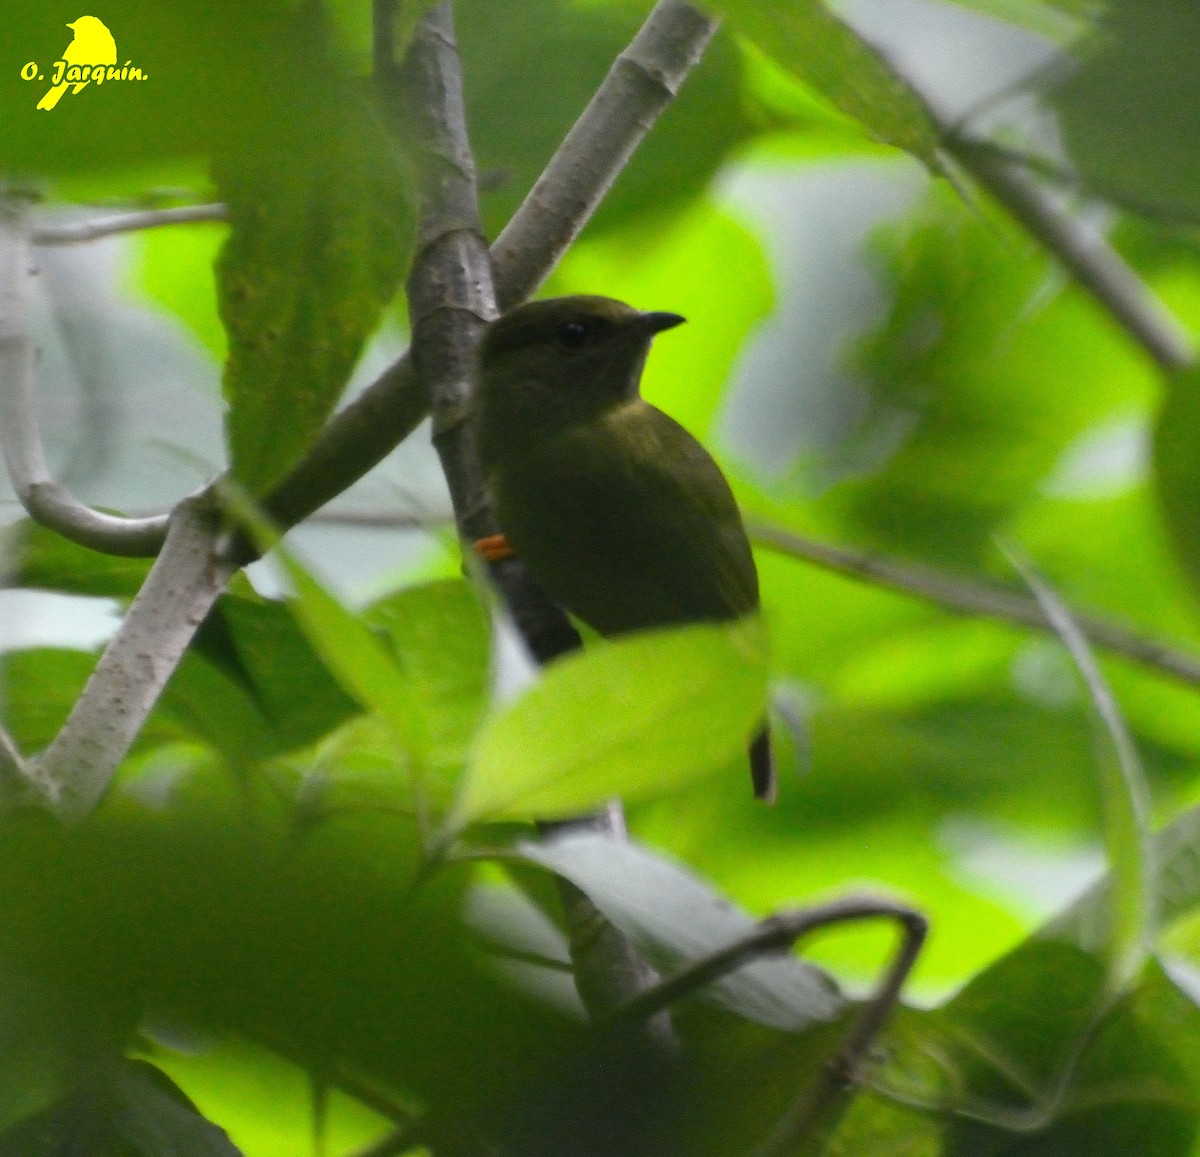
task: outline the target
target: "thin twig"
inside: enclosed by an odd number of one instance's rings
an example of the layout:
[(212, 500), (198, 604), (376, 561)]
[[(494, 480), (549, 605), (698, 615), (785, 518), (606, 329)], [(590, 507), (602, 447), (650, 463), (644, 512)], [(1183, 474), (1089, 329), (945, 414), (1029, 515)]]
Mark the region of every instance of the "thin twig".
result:
[(227, 219), (226, 206), (221, 202), (131, 212), (60, 226), (44, 226), (34, 229), (32, 239), (34, 244), (45, 246), (71, 245), (129, 232), (139, 231), (171, 225), (204, 222), (219, 222)]
[[(867, 551), (849, 550), (813, 540), (764, 522), (748, 518), (748, 527), (752, 540), (775, 551), (809, 561), (830, 570), (919, 597), (940, 606), (1044, 630), (1054, 629), (1036, 600), (1006, 588), (952, 576), (932, 568), (905, 563)], [(1157, 671), (1194, 686), (1200, 686), (1200, 658), (1110, 619), (1093, 614), (1076, 614), (1076, 622), (1090, 643), (1123, 655)]]
[(823, 906), (827, 918), (813, 928), (857, 920), (883, 918), (897, 922), (902, 938), (896, 956), (886, 971), (874, 996), (864, 1005), (833, 1059), (822, 1065), (815, 1080), (780, 1119), (769, 1137), (755, 1152), (755, 1157), (816, 1157), (825, 1152), (828, 1141), (849, 1104), (851, 1092), (858, 1083), (867, 1058), (898, 1003), (901, 990), (916, 961), (928, 932), (928, 920), (920, 913), (905, 906), (879, 899), (849, 897)]
[[(517, 302), (550, 273), (561, 256), (564, 243), (580, 232), (622, 166), (662, 113), (712, 37), (712, 23), (680, 0), (659, 0), (624, 57), (636, 56), (637, 65), (662, 86), (643, 85), (642, 105), (629, 111), (614, 98), (630, 89), (630, 62), (615, 64), (536, 185), (491, 250), (495, 294), (504, 309)], [(413, 431), (428, 413), (428, 400), (406, 353), (366, 390), (334, 416), (306, 457), (264, 502), (264, 509), (285, 529), (304, 519), (361, 477)], [(576, 155), (580, 138), (597, 142), (597, 163)], [(542, 232), (544, 222), (556, 222), (554, 234)]]
[(166, 517), (128, 519), (97, 512), (79, 502), (66, 487), (50, 477), (36, 416), (35, 351), (29, 323), (29, 282), (31, 259), (28, 207), (19, 199), (7, 199), (0, 203), (0, 446), (12, 486), (20, 502), (33, 519), (77, 543), (114, 555), (143, 556), (156, 554), (166, 534)]
[(115, 636), (110, 641), (61, 730), (30, 770), (49, 807), (67, 821), (81, 820), (100, 799), (194, 635), (231, 576), (233, 567), (218, 560), (219, 520), (211, 497), (203, 495), (184, 500), (173, 511), (165, 544)]
[(894, 920), (902, 932), (901, 944), (872, 998), (866, 1003), (832, 1059), (823, 1065), (818, 1077), (777, 1124), (769, 1140), (756, 1152), (756, 1157), (781, 1157), (802, 1151), (796, 1146), (805, 1145), (805, 1151), (820, 1152), (816, 1135), (826, 1137), (849, 1090), (857, 1083), (866, 1058), (891, 1014), (928, 932), (928, 922), (921, 913), (890, 900), (869, 896), (846, 896), (809, 909), (778, 913), (764, 919), (746, 936), (690, 965), (656, 987), (640, 994), (603, 1023), (611, 1031), (625, 1031), (756, 959), (791, 949), (800, 938), (839, 924), (878, 919)]
[(946, 129), (943, 144), (1041, 244), (1045, 246), (1084, 289), (1122, 325), (1164, 371), (1175, 372), (1192, 366), (1197, 358), (1193, 338), (1103, 236), (1063, 208), (1062, 199), (1035, 181), (1021, 164)]

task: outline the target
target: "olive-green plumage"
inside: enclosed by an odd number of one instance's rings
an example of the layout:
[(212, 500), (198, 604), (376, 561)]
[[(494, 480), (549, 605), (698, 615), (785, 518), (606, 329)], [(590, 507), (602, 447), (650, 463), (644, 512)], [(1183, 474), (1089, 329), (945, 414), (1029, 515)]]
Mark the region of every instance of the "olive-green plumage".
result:
[[(608, 297), (576, 296), (533, 302), (510, 311), (491, 325), (482, 341), (476, 419), (479, 450), (497, 517), (508, 541), (551, 597), (580, 619), (604, 635), (692, 622), (732, 620), (759, 606), (757, 574), (747, 537), (730, 488), (711, 456), (682, 426), (639, 396), (640, 376), (654, 335), (685, 320), (674, 313), (644, 313)], [(765, 726), (750, 748), (755, 794), (771, 799), (775, 788)]]

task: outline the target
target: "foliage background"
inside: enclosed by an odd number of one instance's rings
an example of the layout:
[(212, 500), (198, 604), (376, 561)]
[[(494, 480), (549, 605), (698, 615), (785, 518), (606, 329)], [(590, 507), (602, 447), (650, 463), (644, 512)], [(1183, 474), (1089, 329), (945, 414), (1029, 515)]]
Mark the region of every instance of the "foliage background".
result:
[[(1200, 438), (1189, 379), (1168, 379), (1111, 316), (934, 147), (938, 137), (897, 76), (922, 92), (942, 124), (958, 122), (1073, 176), (1053, 194), (1104, 233), (1184, 324), (1200, 321), (1196, 161), (1200, 92), (1187, 56), (1196, 18), (1184, 0), (1121, 0), (1102, 9), (1065, 0), (858, 0), (836, 8), (883, 56), (865, 58), (817, 3), (723, 4), (730, 22), (544, 291), (598, 292), (688, 316), (690, 325), (656, 345), (644, 392), (709, 444), (751, 515), (814, 538), (933, 566), (966, 581), (1018, 582), (999, 541), (1034, 561), (1072, 607), (1110, 613), (1184, 649), (1197, 648), (1193, 472)], [(534, 1078), (564, 1029), (562, 985), (543, 968), (512, 989), (479, 941), (562, 942), (551, 921), (500, 871), (447, 867), (416, 908), (406, 898), (423, 835), (395, 735), (360, 705), (308, 622), (278, 604), (279, 571), (258, 563), (227, 597), (174, 678), (100, 815), (70, 838), (21, 819), (0, 852), (6, 894), (20, 897), (0, 934), (9, 994), (0, 1005), (0, 1037), (18, 1059), (0, 1090), (0, 1124), (12, 1128), (71, 1085), (80, 1006), (92, 1037), (127, 1035), (252, 1157), (305, 1151), (315, 1127), (329, 1154), (351, 1153), (383, 1128), (366, 1095), (347, 1096), (344, 1062), (413, 1108), (469, 1118), (500, 1093), (497, 1057)], [(1101, 984), (1078, 959), (1047, 961), (1026, 938), (1104, 869), (1091, 704), (1063, 647), (1049, 635), (945, 608), (760, 550), (783, 788), (776, 809), (754, 805), (734, 754), (664, 790), (651, 765), (625, 783), (631, 831), (755, 915), (866, 886), (910, 899), (934, 927), (907, 994), (919, 1008), (939, 1004), (981, 974), (1049, 1038), (1059, 993)], [(17, 71), (25, 58), (52, 58), (72, 9), (20, 3), (6, 23), (23, 59), (2, 62), (0, 167), (42, 183), (46, 218), (146, 195), (201, 200), (239, 195), (274, 223), (259, 253), (225, 249), (229, 283), (261, 263), (302, 299), (266, 302), (294, 321), (324, 284), (362, 276), (348, 330), (374, 331), (348, 390), (369, 382), (405, 345), (403, 306), (375, 307), (400, 269), (361, 267), (406, 227), (377, 205), (402, 200), (398, 179), (341, 92), (369, 63), (368, 7), (328, 5), (335, 51), (291, 36), (285, 8), (113, 4), (101, 14), (156, 85), (150, 107), (133, 88), (92, 91), (42, 119)], [(93, 504), (138, 512), (180, 497), (224, 465), (222, 413), (232, 403), (229, 439), (251, 486), (286, 473), (342, 389), (346, 365), (282, 359), (272, 397), (252, 359), (235, 370), (246, 335), (227, 337), (212, 271), (229, 227), (210, 223), (40, 252), (35, 318), (44, 427), (57, 473)], [(425, 429), (289, 540), (298, 556), (387, 640), (425, 728), (425, 808), (446, 810), (490, 704), (488, 617), (463, 580), (445, 493)], [(456, 5), (486, 233), (494, 238), (648, 9), (632, 0), (462, 0)], [(1122, 1010), (1145, 1036), (1145, 1067), (1103, 1039), (1089, 1055), (1091, 1110), (1059, 1103), (1034, 1141), (991, 1124), (918, 1125), (894, 1107), (849, 1123), (845, 1151), (873, 1135), (872, 1152), (1076, 1152), (1103, 1128), (1129, 1153), (1192, 1153), (1200, 1104), (1195, 927), (1184, 906), (1160, 945), (1167, 976), (1152, 971)], [(53, 738), (142, 564), (106, 567), (21, 526), (2, 603), (7, 726), (26, 752)], [(1141, 755), (1158, 827), (1197, 803), (1200, 708), (1194, 689), (1117, 656), (1101, 661)], [(1004, 1039), (1002, 1063), (957, 1056), (947, 1070), (990, 1105), (1041, 1096), (1044, 1073), (967, 991), (948, 1020)], [(885, 958), (891, 935), (868, 928), (821, 937), (805, 954), (860, 994)], [(345, 222), (346, 270), (315, 268), (306, 249), (317, 205)], [(350, 524), (363, 513), (424, 524), (371, 530)], [(510, 834), (481, 824), (467, 838), (484, 844)], [(944, 1030), (911, 1013), (913, 1038)]]

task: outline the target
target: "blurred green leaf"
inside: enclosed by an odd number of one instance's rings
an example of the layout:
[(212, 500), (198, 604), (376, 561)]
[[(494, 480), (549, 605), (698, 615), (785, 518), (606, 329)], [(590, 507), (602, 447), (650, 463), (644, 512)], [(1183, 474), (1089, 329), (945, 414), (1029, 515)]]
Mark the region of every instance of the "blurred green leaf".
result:
[[(513, 213), (644, 18), (648, 6), (623, 2), (576, 4), (552, 0), (508, 0), (501, 6), (489, 0), (460, 0), (456, 5), (456, 27), (464, 64), (467, 109), (480, 177), (485, 232), (493, 238)], [(719, 34), (666, 113), (615, 183), (584, 235), (591, 236), (641, 217), (659, 219), (679, 210), (703, 192), (729, 152), (758, 128), (741, 101), (742, 67), (738, 50), (729, 37)]]
[(757, 47), (811, 85), (840, 110), (859, 121), (868, 134), (910, 152), (932, 168), (937, 169), (938, 132), (927, 107), (919, 95), (885, 59), (825, 6), (822, 0), (709, 0), (707, 5), (725, 16), (735, 30), (748, 37)]
[(100, 15), (115, 39), (119, 62), (142, 69), (144, 81), (109, 81), (66, 96), (51, 112), (35, 108), (49, 81), (22, 80), (22, 65), (33, 60), (46, 78), (73, 36), (66, 23), (78, 17), (78, 11), (33, 0), (14, 0), (5, 7), (7, 49), (0, 75), (0, 103), (6, 129), (0, 141), (0, 170), (29, 175), (109, 172), (111, 181), (123, 186), (122, 167), (206, 154), (232, 133), (251, 133), (262, 145), (270, 142), (274, 118), (313, 87), (326, 87), (330, 62), (315, 57), (287, 31), (292, 18), (290, 5), (269, 0), (253, 0), (232, 10), (217, 9), (195, 0), (178, 0), (149, 8), (132, 0), (111, 0)]
[(136, 237), (132, 279), (135, 289), (151, 302), (164, 309), (180, 320), (214, 358), (223, 364), (228, 356), (228, 340), (218, 312), (216, 288), (213, 278), (202, 275), (214, 267), (226, 236), (227, 226), (216, 223), (204, 223), (188, 226), (148, 230)]
[(343, 606), (285, 549), (276, 545), (275, 554), (295, 593), (290, 605), (312, 645), (345, 689), (365, 707), (375, 711), (387, 722), (417, 768), (427, 765), (432, 740), (428, 721), (409, 675), (366, 624)]
[[(298, 461), (337, 403), (366, 340), (377, 327), (406, 270), (414, 226), (406, 170), (398, 144), (359, 92), (345, 79), (308, 87), (275, 127), (269, 144), (254, 134), (219, 154), (214, 166), (221, 195), (228, 205), (230, 232), (217, 262), (219, 306), (230, 342), (223, 387), (229, 406), (227, 429), (234, 476), (255, 494), (264, 491)], [(294, 30), (319, 62), (327, 52), (320, 27)], [(296, 20), (313, 20), (317, 8), (304, 8)]]
[(1047, 477), (1071, 442), (1091, 424), (1112, 412), (1142, 380), (1146, 370), (1105, 317), (1074, 293), (1057, 293), (1043, 254), (999, 218), (984, 218), (941, 193), (922, 206), (906, 224), (879, 239), (892, 295), (891, 313), (881, 330), (863, 342), (856, 360), (870, 399), (856, 430), (829, 462), (815, 464), (813, 483), (841, 482), (826, 499), (827, 505), (884, 546), (963, 565), (990, 551), (991, 537)]
[(95, 1157), (242, 1157), (223, 1130), (203, 1118), (164, 1073), (143, 1062), (120, 1062), (90, 1079), (53, 1106), (16, 1125), (0, 1136), (0, 1154), (4, 1157), (57, 1157), (83, 1151)]
[(187, 735), (204, 740), (223, 753), (234, 767), (245, 767), (314, 742), (360, 710), (360, 704), (343, 690), (303, 633), (287, 606), (259, 598), (227, 594), (220, 599), (202, 624), (191, 647), (168, 684), (139, 746), (175, 737), (167, 722), (182, 728)]
[(1110, 0), (1090, 42), (1080, 50), (1080, 66), (1068, 71), (1048, 94), (1059, 115), (1070, 157), (1089, 185), (1098, 192), (1171, 219), (1200, 220), (1200, 163), (1190, 143), (1200, 132), (1200, 89), (1191, 48), (1200, 38), (1200, 12), (1190, 0)]
[[(866, 1099), (849, 1118), (832, 1152), (856, 1154), (878, 1117), (895, 1118), (887, 1096), (954, 1111), (937, 1152), (958, 1157), (989, 1155), (1083, 1155), (1097, 1152), (1179, 1157), (1192, 1152), (1200, 1103), (1200, 1011), (1154, 966), (1134, 990), (1113, 1007), (1103, 1007), (1104, 971), (1096, 958), (1058, 943), (1034, 941), (977, 978), (943, 1008), (927, 1013), (905, 1012), (889, 1035), (890, 1057), (877, 1085), (886, 1100)], [(903, 1147), (884, 1148), (883, 1153), (908, 1153)]]
[(478, 818), (563, 816), (583, 813), (614, 796), (634, 798), (661, 793), (726, 765), (746, 744), (763, 712), (767, 671), (759, 623), (751, 619), (729, 626), (706, 625), (643, 633), (613, 641), (605, 641), (553, 664), (517, 701), (484, 723), (454, 817), (460, 824)]
[(11, 585), (89, 596), (114, 598), (127, 601), (137, 593), (149, 572), (153, 560), (120, 557), (89, 549), (66, 539), (54, 531), (25, 519), (5, 530), (5, 549), (11, 544), (13, 564), (6, 578)]
[(404, 589), (376, 602), (364, 614), (367, 625), (384, 630), (430, 729), (430, 762), (435, 766), (458, 768), (465, 763), (469, 747), (488, 704), (491, 636), (477, 595), (467, 581), (459, 579), (431, 583)]
[(91, 652), (62, 648), (37, 648), (7, 653), (0, 658), (0, 671), (3, 677), (3, 714), (5, 725), (23, 751), (33, 754), (48, 745), (55, 736), (73, 706), (95, 665), (97, 656)]

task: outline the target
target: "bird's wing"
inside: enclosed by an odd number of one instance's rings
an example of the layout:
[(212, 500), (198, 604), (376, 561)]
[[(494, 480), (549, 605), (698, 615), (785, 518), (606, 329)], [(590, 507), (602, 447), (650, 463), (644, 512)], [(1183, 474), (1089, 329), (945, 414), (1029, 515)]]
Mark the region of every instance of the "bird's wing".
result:
[(731, 619), (758, 606), (757, 573), (736, 504), (722, 473), (704, 448), (673, 419), (638, 399), (600, 421), (580, 426), (535, 447), (530, 455), (492, 481), (500, 520), (512, 543), (550, 594), (585, 622), (606, 634), (675, 623)]

